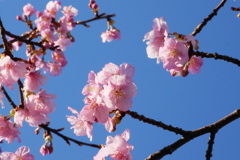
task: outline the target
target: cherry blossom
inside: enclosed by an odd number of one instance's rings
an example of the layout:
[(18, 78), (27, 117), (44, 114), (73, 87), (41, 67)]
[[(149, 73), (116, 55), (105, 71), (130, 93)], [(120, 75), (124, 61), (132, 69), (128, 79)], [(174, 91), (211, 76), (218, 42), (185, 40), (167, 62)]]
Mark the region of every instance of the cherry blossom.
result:
[(87, 135), (91, 142), (92, 140), (92, 123), (88, 121), (87, 121), (74, 109), (70, 107), (67, 108), (72, 112), (72, 113), (77, 115), (77, 117), (73, 116), (66, 116), (68, 117), (67, 119), (70, 123), (72, 125), (71, 129), (74, 129), (74, 133), (78, 136), (82, 136)]
[(0, 159), (3, 160), (35, 160), (34, 156), (31, 153), (30, 155), (30, 150), (29, 148), (25, 146), (21, 146), (20, 149), (19, 147), (15, 153), (7, 152), (2, 152), (0, 156)]
[(108, 116), (110, 111), (105, 104), (101, 98), (93, 98), (89, 104), (83, 107), (80, 113), (83, 118), (84, 119), (91, 122), (95, 122), (104, 123), (108, 120)]
[(23, 7), (23, 13), (25, 16), (29, 16), (33, 15), (36, 11), (33, 6), (29, 3)]
[(166, 22), (165, 20), (164, 22), (164, 17), (159, 17), (161, 18), (156, 18), (152, 21), (154, 22), (153, 29), (149, 32), (145, 34), (143, 41), (147, 41), (147, 54), (149, 58), (157, 58), (158, 56), (159, 48), (163, 46), (164, 44), (164, 38), (168, 36), (168, 26)]
[(64, 6), (63, 9), (62, 13), (66, 16), (70, 17), (73, 16), (77, 16), (78, 14), (78, 10), (70, 5), (71, 6)]
[(49, 78), (45, 76), (40, 74), (40, 71), (36, 71), (34, 72), (29, 72), (26, 76), (25, 80), (24, 81), (24, 89), (32, 92), (38, 91), (43, 84), (44, 86), (47, 82), (45, 81)]
[(18, 134), (20, 134), (19, 130), (18, 129), (11, 121), (7, 119), (2, 115), (0, 113), (0, 141), (5, 140), (9, 143), (12, 143), (16, 137), (18, 140), (18, 142), (22, 142), (21, 141), (19, 137)]
[(122, 111), (126, 111), (132, 107), (132, 98), (136, 95), (137, 91), (136, 90), (136, 86), (133, 82), (128, 80), (125, 75), (114, 75), (109, 78), (108, 85), (104, 85), (103, 88), (104, 86), (103, 94), (105, 102), (108, 107), (113, 110), (116, 109), (118, 109)]
[(27, 71), (26, 69), (27, 65), (23, 62), (19, 61), (14, 61), (8, 56), (5, 57), (1, 59), (0, 60), (0, 80), (8, 87), (10, 87), (10, 89), (14, 89), (13, 88), (12, 84), (13, 85), (17, 82), (19, 78), (24, 78)]
[(172, 38), (166, 38), (165, 42), (163, 47), (159, 49), (159, 56), (161, 60), (162, 62), (163, 60), (163, 67), (168, 71), (172, 69), (175, 69), (176, 67), (180, 67), (184, 66), (185, 63), (188, 62), (189, 58), (188, 53), (188, 49), (184, 43), (176, 39)]
[(121, 35), (119, 30), (117, 29), (110, 29), (112, 30), (107, 30), (107, 31), (102, 33), (101, 36), (103, 44), (104, 43), (107, 41), (108, 42), (110, 42), (115, 39), (116, 40), (117, 40), (121, 39)]
[(194, 55), (195, 56), (192, 56), (189, 62), (190, 64), (188, 69), (190, 73), (194, 74), (198, 74), (200, 72), (200, 68), (203, 64), (203, 59), (200, 57), (198, 57)]
[(93, 159), (96, 160), (101, 160), (108, 156), (110, 156), (111, 159), (124, 160), (132, 160), (132, 156), (130, 152), (132, 151), (134, 147), (126, 142), (128, 141), (130, 137), (130, 133), (129, 129), (126, 129), (123, 133), (114, 137), (110, 136), (108, 136), (106, 141), (106, 145), (101, 148), (97, 154)]
[(46, 10), (44, 11), (46, 15), (52, 17), (52, 18), (56, 18), (56, 13), (60, 10), (61, 6), (61, 2), (59, 1), (49, 1), (47, 5), (46, 6)]
[(24, 109), (20, 108), (17, 108), (14, 118), (15, 123), (19, 125), (20, 126), (22, 126), (22, 121), (24, 121), (24, 120), (30, 124), (28, 125), (35, 126), (40, 125), (40, 124), (49, 122), (49, 119), (48, 114), (53, 113), (56, 107), (56, 102), (55, 104), (54, 98), (56, 98), (56, 95), (52, 94), (48, 94), (47, 95), (46, 90), (42, 90), (36, 94), (32, 94), (28, 95), (25, 101), (25, 105)]

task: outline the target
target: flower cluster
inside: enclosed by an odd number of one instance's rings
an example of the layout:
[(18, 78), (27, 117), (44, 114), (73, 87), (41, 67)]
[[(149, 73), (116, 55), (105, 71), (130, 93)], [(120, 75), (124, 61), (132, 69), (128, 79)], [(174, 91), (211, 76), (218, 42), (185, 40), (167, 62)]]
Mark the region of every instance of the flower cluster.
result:
[(114, 137), (108, 136), (106, 141), (106, 145), (102, 147), (94, 158), (94, 160), (102, 160), (109, 155), (111, 159), (124, 160), (132, 160), (132, 156), (130, 153), (133, 149), (134, 147), (126, 142), (129, 140), (130, 136), (130, 132), (127, 128), (123, 133)]
[(16, 137), (18, 140), (18, 142), (22, 142), (21, 141), (18, 135), (20, 134), (19, 130), (18, 129), (8, 118), (3, 116), (3, 115), (0, 114), (0, 141), (5, 140), (9, 143), (12, 143)]
[[(65, 57), (64, 52), (67, 46), (70, 46), (73, 41), (74, 43), (74, 38), (71, 34), (72, 29), (75, 27), (74, 16), (78, 15), (78, 10), (71, 6), (64, 6), (62, 11), (63, 15), (57, 22), (57, 14), (62, 7), (60, 1), (51, 1), (46, 5), (46, 9), (42, 12), (36, 11), (32, 5), (28, 4), (23, 7), (23, 15), (21, 18), (18, 14), (17, 19), (24, 22), (31, 28), (33, 28), (31, 19), (29, 17), (36, 13), (37, 19), (34, 21), (37, 29), (33, 30), (31, 34), (31, 39), (41, 36), (40, 44), (42, 44), (41, 48), (37, 49), (32, 45), (27, 45), (27, 50), (26, 52), (28, 57), (28, 61), (32, 64), (31, 70), (38, 69), (42, 69), (47, 72), (52, 76), (56, 76), (62, 74), (62, 67), (66, 66), (67, 62)], [(47, 49), (52, 49), (52, 61), (44, 62), (44, 56)]]
[(21, 146), (20, 149), (19, 147), (15, 153), (9, 152), (2, 152), (0, 155), (0, 159), (3, 160), (35, 160), (34, 156), (31, 153), (30, 155), (30, 150), (29, 148), (25, 146)]
[[(185, 77), (188, 73), (189, 72), (193, 74), (196, 74), (200, 72), (200, 68), (203, 64), (203, 62), (202, 58), (195, 56), (190, 56), (189, 53), (189, 49), (198, 49), (198, 42), (193, 36), (189, 35), (185, 36), (186, 35), (181, 35), (175, 32), (171, 34), (170, 34), (168, 30), (168, 26), (163, 17), (159, 17), (161, 18), (156, 18), (152, 21), (154, 22), (153, 28), (150, 32), (146, 33), (144, 37), (144, 41), (148, 40), (147, 41), (147, 54), (149, 58), (155, 58), (157, 59), (157, 63), (163, 62), (163, 68), (170, 72), (172, 76), (176, 76), (181, 75)], [(176, 36), (173, 38), (168, 35), (172, 35)]]
[(129, 110), (132, 106), (132, 98), (137, 94), (136, 87), (133, 81), (134, 69), (132, 65), (125, 63), (121, 64), (120, 67), (112, 63), (110, 63), (105, 65), (105, 67), (99, 73), (95, 74), (94, 71), (91, 71), (88, 76), (88, 83), (83, 89), (82, 94), (86, 96), (84, 100), (85, 104), (86, 104), (79, 113), (75, 109), (68, 107), (72, 112), (78, 116), (68, 116), (67, 120), (72, 124), (74, 129), (74, 133), (79, 136), (86, 135), (92, 140), (92, 126), (93, 122), (97, 122), (105, 124), (106, 129), (110, 132), (114, 131), (114, 129), (117, 123), (115, 116), (113, 117), (110, 116), (111, 113), (115, 113), (118, 115), (122, 112)]

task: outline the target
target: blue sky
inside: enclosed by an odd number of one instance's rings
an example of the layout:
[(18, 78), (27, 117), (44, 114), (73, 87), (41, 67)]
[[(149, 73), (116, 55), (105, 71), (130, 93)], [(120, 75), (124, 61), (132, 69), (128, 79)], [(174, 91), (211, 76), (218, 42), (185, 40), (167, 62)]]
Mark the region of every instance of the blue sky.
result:
[[(205, 59), (200, 75), (190, 75), (186, 77), (173, 77), (162, 68), (162, 64), (156, 64), (156, 60), (147, 58), (145, 42), (142, 42), (143, 36), (152, 29), (153, 19), (164, 16), (171, 32), (177, 32), (181, 34), (190, 34), (199, 23), (217, 6), (220, 1), (203, 0), (199, 1), (185, 0), (181, 1), (175, 0), (152, 0), (150, 3), (144, 0), (132, 1), (108, 0), (103, 1), (97, 0), (101, 11), (109, 14), (116, 13), (115, 25), (121, 32), (122, 36), (121, 40), (103, 44), (100, 37), (101, 33), (107, 29), (106, 21), (102, 20), (89, 23), (90, 27), (77, 26), (72, 33), (76, 40), (65, 52), (68, 64), (63, 70), (63, 74), (57, 77), (49, 77), (48, 84), (42, 87), (49, 93), (56, 94), (57, 110), (51, 116), (51, 122), (50, 127), (57, 128), (65, 127), (63, 134), (85, 142), (89, 142), (88, 137), (78, 137), (74, 135), (65, 117), (72, 114), (66, 107), (72, 107), (80, 111), (83, 106), (83, 101), (82, 89), (86, 84), (88, 74), (91, 70), (98, 72), (109, 62), (119, 65), (125, 62), (132, 64), (135, 68), (134, 80), (137, 86), (138, 94), (134, 97), (132, 110), (151, 118), (188, 130), (193, 130), (215, 122), (239, 108), (240, 68), (236, 65), (219, 60)], [(230, 7), (239, 7), (239, 2), (231, 0), (226, 3), (217, 16), (212, 19), (196, 37), (199, 42), (200, 51), (215, 53), (231, 56), (240, 59), (239, 31), (240, 19), (236, 17), (237, 12), (230, 11)], [(106, 136), (120, 134), (127, 128), (132, 132), (129, 143), (135, 147), (132, 153), (134, 160), (145, 159), (151, 154), (176, 141), (180, 136), (150, 125), (145, 124), (126, 115), (121, 124), (117, 127), (117, 131), (111, 134), (106, 131), (103, 125), (94, 123), (93, 138), (92, 144), (105, 144)], [(34, 129), (24, 122), (24, 127), (20, 128), (22, 143), (15, 142), (11, 144), (1, 144), (2, 150), (14, 152), (20, 146), (25, 145), (29, 147), (37, 160), (67, 159), (91, 160), (98, 150), (87, 146), (79, 147), (72, 143), (70, 147), (60, 138), (54, 135), (53, 141), (54, 149), (53, 154), (44, 157), (39, 153), (39, 149), (44, 142), (41, 132), (38, 136), (33, 133)], [(220, 130), (216, 137), (213, 152), (213, 160), (239, 159), (240, 137), (239, 119), (232, 123)], [(19, 35), (27, 31), (26, 25), (16, 20), (15, 16), (21, 14), (23, 6), (30, 2), (38, 11), (43, 11), (48, 1), (44, 0), (39, 1), (27, 0), (0, 0), (0, 15), (6, 30)], [(204, 159), (209, 135), (205, 135), (195, 139), (177, 150), (171, 155), (166, 156), (162, 160), (200, 160)], [(89, 0), (76, 1), (72, 0), (63, 0), (61, 5), (66, 6), (71, 5), (78, 9), (79, 13), (75, 20), (84, 20), (94, 17), (88, 6)], [(14, 55), (23, 57), (26, 55), (24, 46)], [(10, 94), (16, 103), (19, 101), (17, 92), (11, 90)], [(0, 113), (6, 115), (12, 107), (5, 102), (6, 107)]]

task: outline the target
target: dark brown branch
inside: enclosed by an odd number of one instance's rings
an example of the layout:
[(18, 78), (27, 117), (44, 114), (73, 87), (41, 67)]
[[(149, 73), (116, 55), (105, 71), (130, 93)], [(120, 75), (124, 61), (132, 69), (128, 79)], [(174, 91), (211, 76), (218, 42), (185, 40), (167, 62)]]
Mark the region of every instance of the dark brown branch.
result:
[(171, 154), (180, 147), (195, 138), (205, 134), (208, 133), (215, 132), (230, 123), (239, 118), (240, 118), (240, 109), (237, 109), (232, 113), (218, 121), (212, 124), (201, 128), (196, 130), (193, 130), (192, 133), (191, 133), (186, 136), (184, 136), (175, 142), (168, 146), (167, 146), (160, 150), (155, 153), (151, 154), (146, 160), (158, 160), (169, 154)]
[(157, 121), (153, 119), (147, 118), (143, 115), (139, 115), (137, 112), (129, 111), (129, 110), (125, 113), (131, 116), (132, 118), (137, 119), (140, 121), (142, 121), (149, 124), (159, 127), (164, 128), (162, 129), (167, 130), (173, 132), (177, 134), (186, 135), (188, 134), (188, 131), (186, 131), (180, 128), (171, 126), (172, 125), (167, 125), (160, 121)]
[(190, 54), (194, 55), (204, 58), (214, 58), (215, 60), (220, 59), (225, 61), (230, 62), (239, 66), (240, 68), (240, 60), (239, 60), (235, 58), (230, 57), (225, 55), (220, 55), (216, 53), (211, 54), (213, 53), (203, 52), (198, 51), (194, 51)]
[(115, 17), (117, 15), (113, 14), (109, 15), (105, 15), (105, 13), (101, 14), (91, 19), (83, 21), (78, 21), (74, 23), (78, 25), (83, 25), (87, 27), (88, 26), (87, 23), (90, 22), (97, 20), (104, 19), (108, 19), (112, 17)]
[(75, 143), (80, 146), (81, 146), (83, 145), (92, 147), (100, 149), (101, 147), (101, 145), (92, 144), (86, 143), (79, 141), (76, 140), (68, 137), (58, 132), (62, 130), (63, 129), (58, 130), (54, 129), (51, 128), (46, 125), (39, 125), (40, 127), (48, 131), (49, 132), (51, 132), (57, 135), (66, 141), (67, 144), (70, 145), (70, 141), (74, 142)]
[(231, 7), (231, 10), (234, 11), (240, 11), (240, 8)]
[(205, 157), (206, 157), (206, 160), (210, 160), (212, 156), (213, 145), (214, 143), (215, 136), (217, 132), (213, 131), (215, 132), (211, 132), (208, 143), (208, 149), (207, 149)]
[(5, 54), (12, 58), (13, 58), (13, 56), (9, 48), (7, 40), (5, 35), (6, 33), (6, 31), (2, 23), (1, 18), (0, 20), (0, 31), (3, 44), (3, 47), (5, 51)]
[[(28, 44), (34, 45), (40, 47), (41, 48), (45, 48), (42, 44), (41, 42), (36, 42), (26, 39), (26, 37), (24, 36), (18, 36), (13, 34), (8, 31), (6, 31), (6, 35), (11, 36), (9, 37), (15, 38), (16, 41), (20, 41), (25, 43)], [(53, 50), (54, 50), (58, 47), (51, 47), (48, 49)]]
[(7, 99), (10, 105), (14, 108), (16, 108), (17, 107), (15, 103), (13, 102), (11, 98), (8, 94), (3, 86), (3, 83), (1, 86), (1, 89), (3, 93)]
[(22, 103), (18, 106), (23, 109), (24, 109), (24, 100), (23, 89), (23, 85), (20, 79), (18, 81), (19, 90), (20, 98), (20, 103)]
[(222, 7), (223, 7), (227, 0), (222, 0), (219, 4), (214, 10), (213, 8), (213, 12), (206, 17), (203, 21), (203, 22), (200, 23), (191, 34), (191, 35), (196, 36), (199, 32), (200, 34), (200, 32), (207, 23), (209, 21), (216, 15), (217, 15), (218, 10)]

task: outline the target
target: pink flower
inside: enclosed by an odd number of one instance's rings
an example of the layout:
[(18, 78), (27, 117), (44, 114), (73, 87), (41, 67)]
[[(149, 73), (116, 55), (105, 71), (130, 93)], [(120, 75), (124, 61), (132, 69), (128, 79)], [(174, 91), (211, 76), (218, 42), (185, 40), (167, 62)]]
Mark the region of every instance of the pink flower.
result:
[(103, 71), (101, 71), (97, 74), (96, 81), (101, 84), (108, 84), (108, 80), (111, 76), (116, 75), (126, 75), (126, 79), (127, 78), (131, 80), (134, 74), (135, 69), (134, 68), (131, 64), (124, 63), (120, 65), (120, 67), (119, 68), (116, 64), (110, 63), (108, 64), (106, 64), (102, 70)]
[(132, 107), (132, 99), (136, 94), (137, 93), (136, 89), (136, 85), (131, 81), (127, 79), (125, 75), (113, 75), (115, 76), (111, 76), (108, 80), (108, 85), (104, 85), (103, 96), (104, 96), (104, 100), (106, 104), (110, 109), (115, 110), (113, 109), (118, 109), (122, 111), (126, 111)]
[(11, 88), (12, 89), (14, 88), (11, 86), (17, 82), (19, 78), (24, 78), (27, 70), (26, 69), (27, 65), (23, 62), (17, 61), (13, 61), (9, 56), (3, 57), (5, 58), (0, 59), (0, 79), (6, 86)]
[(54, 94), (48, 94), (47, 95), (46, 90), (42, 90), (36, 94), (32, 94), (27, 97), (25, 101), (25, 108), (23, 109), (18, 109), (14, 116), (14, 120), (17, 125), (22, 126), (22, 121), (24, 121), (24, 120), (29, 123), (30, 126), (35, 126), (39, 125), (43, 123), (49, 122), (49, 119), (48, 114), (53, 113), (56, 107), (56, 104), (54, 100), (56, 97)]
[(33, 94), (29, 95), (27, 99), (26, 100), (26, 107), (32, 112), (40, 112), (42, 114), (49, 115), (47, 114), (53, 113), (56, 107), (56, 104), (54, 100), (56, 97), (56, 95), (52, 94), (48, 94), (47, 95), (46, 90), (41, 90), (41, 91), (34, 95)]
[(109, 110), (102, 101), (104, 101), (100, 98), (93, 98), (89, 104), (83, 107), (83, 108), (80, 113), (83, 119), (91, 122), (95, 122), (104, 123), (108, 120), (109, 112), (110, 112)]
[(57, 63), (53, 63), (49, 62), (48, 64), (47, 62), (48, 70), (49, 74), (52, 76), (57, 76), (61, 74), (62, 74), (62, 66), (61, 65)]
[(188, 49), (184, 43), (179, 41), (179, 40), (172, 38), (166, 38), (166, 40), (164, 44), (164, 46), (159, 49), (159, 57), (162, 62), (163, 60), (163, 67), (168, 71), (172, 69), (175, 69), (176, 67), (180, 67), (184, 66), (185, 63), (188, 62), (189, 58), (188, 53)]
[(43, 29), (45, 30), (41, 30), (41, 35), (43, 40), (44, 39), (48, 41), (48, 42), (52, 42), (58, 39), (56, 38), (58, 37), (56, 37), (51, 29)]
[(200, 68), (203, 64), (203, 59), (200, 57), (198, 57), (194, 55), (195, 56), (192, 56), (189, 62), (190, 64), (188, 70), (189, 72), (193, 74), (197, 74), (200, 73)]
[(73, 116), (66, 116), (68, 117), (67, 119), (70, 123), (72, 125), (71, 129), (74, 129), (74, 133), (78, 136), (82, 136), (87, 135), (91, 142), (92, 140), (92, 123), (85, 120), (83, 118), (76, 110), (70, 107), (67, 108), (72, 112), (72, 113), (77, 115), (77, 117)]
[(35, 160), (34, 156), (31, 153), (30, 155), (30, 150), (29, 148), (25, 146), (21, 146), (20, 149), (19, 147), (15, 153), (7, 152), (5, 152), (1, 153), (0, 158), (2, 160)]
[(78, 14), (78, 10), (70, 5), (71, 6), (64, 6), (62, 13), (66, 16), (70, 17), (71, 16), (77, 16)]
[(65, 51), (67, 46), (70, 46), (71, 45), (71, 41), (67, 38), (59, 38), (58, 40), (54, 42), (56, 47), (57, 45), (59, 50), (60, 49), (63, 51)]
[(44, 143), (44, 145), (42, 145), (40, 149), (40, 154), (41, 152), (42, 156), (45, 156), (46, 154), (50, 154), (54, 151), (53, 150), (52, 142), (46, 142), (48, 143)]
[(60, 10), (61, 6), (61, 2), (57, 1), (50, 1), (46, 6), (46, 10), (44, 11), (46, 15), (52, 17), (52, 18), (56, 18), (56, 13)]
[(38, 29), (40, 32), (46, 29), (49, 29), (50, 27), (52, 18), (51, 17), (41, 13), (42, 12), (36, 12), (40, 14), (39, 15), (38, 19), (35, 20), (36, 25)]
[(20, 142), (21, 142), (20, 138), (19, 138), (18, 134), (20, 134), (19, 130), (18, 129), (11, 121), (7, 119), (2, 115), (0, 113), (0, 141), (5, 140), (9, 142), (7, 143), (12, 143), (15, 138), (17, 138), (19, 143)]
[(130, 153), (133, 149), (134, 147), (126, 142), (129, 140), (130, 136), (130, 132), (127, 128), (123, 133), (114, 137), (108, 136), (106, 141), (106, 145), (100, 149), (96, 156), (92, 159), (97, 160), (102, 160), (106, 158), (104, 157), (110, 156), (111, 159), (124, 160), (132, 160), (132, 157)]
[(158, 56), (159, 48), (163, 46), (164, 42), (164, 38), (168, 36), (168, 26), (166, 22), (164, 21), (164, 17), (159, 17), (161, 18), (156, 18), (152, 21), (154, 22), (153, 28), (154, 29), (149, 32), (145, 34), (143, 41), (146, 41), (147, 39), (147, 46), (148, 44), (146, 51), (147, 49), (147, 54), (149, 58), (157, 58)]
[(44, 86), (47, 82), (45, 81), (49, 78), (45, 76), (40, 74), (40, 71), (34, 71), (36, 72), (31, 72), (27, 74), (25, 79), (24, 82), (24, 89), (32, 92), (38, 91), (43, 84)]
[(67, 61), (63, 52), (58, 50), (54, 50), (52, 53), (52, 58), (54, 61), (55, 62), (59, 62), (62, 67), (66, 66), (67, 62)]
[(114, 39), (119, 40), (121, 37), (120, 31), (117, 29), (113, 29), (111, 30), (107, 30), (107, 31), (102, 33), (101, 36), (103, 44), (104, 43), (107, 41), (108, 42), (110, 42)]
[(23, 7), (23, 14), (27, 16), (30, 16), (36, 12), (36, 11), (30, 3), (29, 3)]

